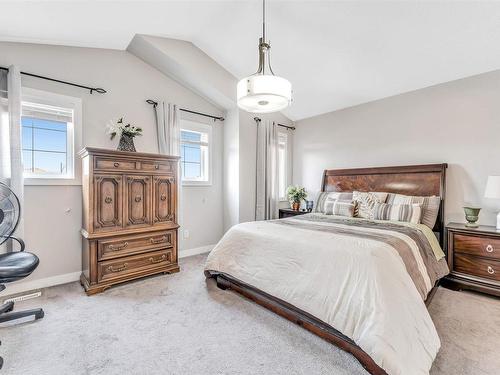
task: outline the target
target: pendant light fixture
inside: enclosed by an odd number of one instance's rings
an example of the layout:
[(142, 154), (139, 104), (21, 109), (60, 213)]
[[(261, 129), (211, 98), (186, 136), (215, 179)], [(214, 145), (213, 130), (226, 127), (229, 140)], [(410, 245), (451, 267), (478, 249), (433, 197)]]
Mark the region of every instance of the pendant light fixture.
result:
[(256, 73), (239, 81), (237, 87), (237, 102), (239, 107), (246, 111), (254, 113), (267, 113), (276, 112), (284, 109), (290, 105), (292, 100), (292, 87), (290, 82), (284, 78), (275, 75), (271, 67), (270, 58), (270, 42), (266, 42), (265, 7), (265, 0), (263, 0), (263, 31), (262, 36), (259, 40), (259, 66)]

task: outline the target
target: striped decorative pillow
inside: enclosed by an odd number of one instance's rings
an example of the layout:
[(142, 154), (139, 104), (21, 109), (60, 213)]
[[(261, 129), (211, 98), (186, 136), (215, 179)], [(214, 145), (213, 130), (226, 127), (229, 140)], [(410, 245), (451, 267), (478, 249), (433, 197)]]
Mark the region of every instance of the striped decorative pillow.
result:
[(334, 201), (339, 200), (352, 200), (352, 193), (348, 192), (321, 192), (317, 194), (315, 205), (312, 212), (325, 213), (328, 205), (332, 205)]
[(371, 219), (375, 218), (374, 217), (373, 209), (376, 203), (385, 203), (388, 193), (378, 192), (365, 192), (353, 191), (353, 200), (358, 203), (358, 212), (356, 216), (363, 218)]
[(333, 215), (350, 217), (354, 217), (356, 212), (357, 204), (357, 202), (353, 201), (345, 201), (337, 200), (334, 205), (333, 208)]
[(377, 203), (374, 207), (374, 219), (379, 220), (387, 220), (404, 222), (408, 222), (416, 224), (420, 223), (421, 213), (421, 206), (418, 204), (395, 204)]
[(408, 196), (400, 194), (396, 194), (390, 193), (387, 199), (387, 203), (394, 204), (420, 204), (422, 212), (421, 215), (421, 223), (424, 224), (430, 228), (433, 229), (438, 215), (440, 206), (441, 200), (439, 196)]

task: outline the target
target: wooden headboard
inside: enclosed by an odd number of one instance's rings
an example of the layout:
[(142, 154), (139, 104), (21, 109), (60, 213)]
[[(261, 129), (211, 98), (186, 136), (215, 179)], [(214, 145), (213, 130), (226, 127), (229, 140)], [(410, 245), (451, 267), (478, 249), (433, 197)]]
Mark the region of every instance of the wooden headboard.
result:
[(360, 191), (386, 192), (417, 196), (430, 196), (435, 195), (441, 197), (441, 204), (437, 220), (433, 231), (439, 233), (439, 241), (443, 246), (444, 234), (444, 212), (446, 181), (445, 175), (447, 164), (431, 164), (425, 165), (382, 167), (348, 169), (326, 170), (324, 171), (321, 191), (329, 191), (350, 192), (355, 190)]

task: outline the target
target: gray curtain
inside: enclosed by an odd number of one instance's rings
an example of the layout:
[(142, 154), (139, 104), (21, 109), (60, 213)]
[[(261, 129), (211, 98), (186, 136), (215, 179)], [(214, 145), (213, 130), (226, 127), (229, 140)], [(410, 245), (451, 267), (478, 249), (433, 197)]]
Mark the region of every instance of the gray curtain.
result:
[(279, 201), (278, 182), (278, 162), (277, 158), (278, 144), (278, 135), (277, 126), (273, 121), (266, 120), (257, 122), (257, 152), (256, 185), (256, 197), (255, 220), (268, 220), (278, 218), (278, 205)]
[[(157, 106), (154, 107), (157, 132), (158, 148), (160, 154), (176, 156), (180, 156), (180, 114), (179, 107), (174, 104), (163, 102), (159, 102)], [(180, 163), (179, 161), (178, 166), (177, 197), (178, 207), (178, 215), (177, 220), (178, 224), (182, 226), (183, 220), (182, 207), (183, 209), (182, 190), (182, 172)]]
[[(8, 72), (0, 69), (0, 181), (8, 185), (17, 196), (23, 208), (24, 185), (23, 174), (21, 128), (21, 77), (19, 68), (15, 66), (10, 66)], [(22, 237), (24, 233), (23, 209), (21, 215), (18, 227), (14, 235)]]

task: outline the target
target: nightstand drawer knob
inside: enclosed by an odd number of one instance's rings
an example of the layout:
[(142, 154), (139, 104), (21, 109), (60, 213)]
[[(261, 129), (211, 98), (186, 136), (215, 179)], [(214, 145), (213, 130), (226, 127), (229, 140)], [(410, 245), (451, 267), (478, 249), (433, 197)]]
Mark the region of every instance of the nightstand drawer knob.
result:
[(490, 274), (494, 274), (495, 272), (495, 270), (490, 266), (487, 267), (487, 272)]
[(490, 253), (492, 253), (494, 249), (492, 245), (490, 244), (489, 243), (486, 247), (486, 251)]

